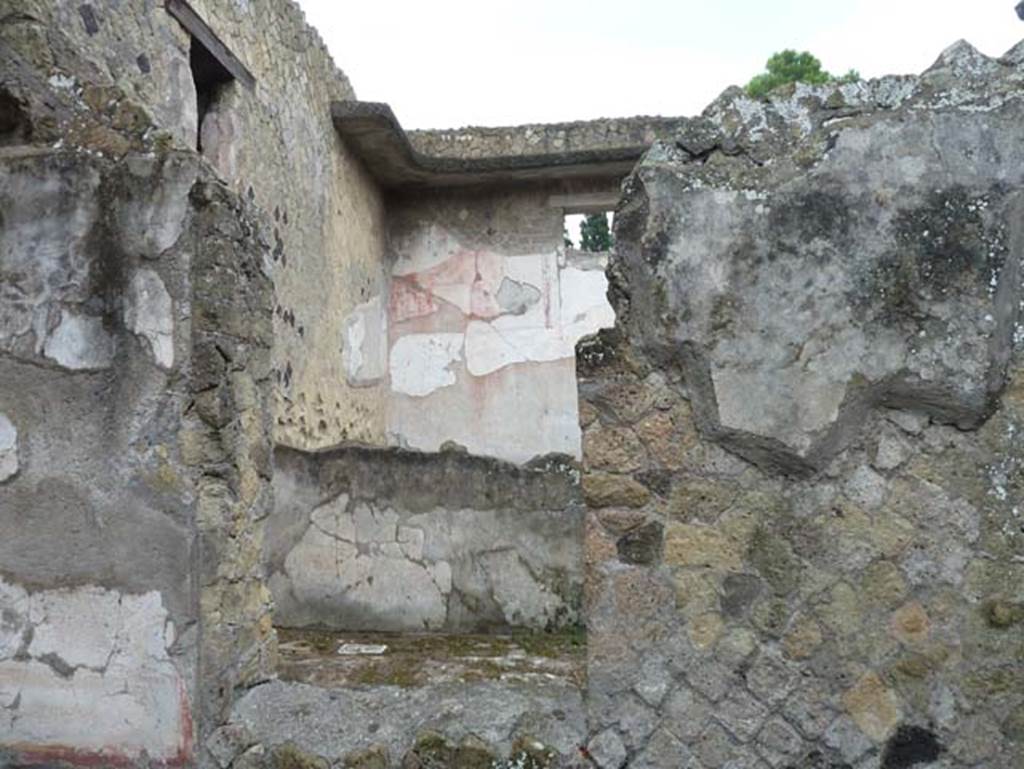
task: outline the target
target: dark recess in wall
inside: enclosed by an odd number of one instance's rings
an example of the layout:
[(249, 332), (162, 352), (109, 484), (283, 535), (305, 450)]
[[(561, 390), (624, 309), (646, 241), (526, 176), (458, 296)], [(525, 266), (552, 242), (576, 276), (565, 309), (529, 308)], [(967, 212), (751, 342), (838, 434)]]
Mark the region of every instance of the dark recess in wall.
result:
[(916, 726), (900, 726), (886, 744), (881, 763), (881, 769), (908, 769), (913, 766), (930, 764), (938, 759), (945, 750), (937, 739), (934, 733), (924, 728)]
[(0, 86), (0, 145), (9, 145), (26, 143), (31, 132), (31, 125), (26, 112), (25, 104), (7, 90)]
[(232, 75), (198, 39), (193, 36), (190, 49), (190, 65), (197, 95), (197, 150), (202, 151), (202, 126), (205, 118), (224, 87), (234, 79)]

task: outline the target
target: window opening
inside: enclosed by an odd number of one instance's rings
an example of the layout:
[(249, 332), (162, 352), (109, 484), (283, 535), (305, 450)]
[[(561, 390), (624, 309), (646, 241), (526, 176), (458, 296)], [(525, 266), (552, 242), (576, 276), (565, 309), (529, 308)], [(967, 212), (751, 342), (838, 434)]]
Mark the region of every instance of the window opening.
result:
[(196, 37), (192, 37), (190, 51), (190, 65), (196, 90), (197, 112), (196, 137), (196, 147), (201, 153), (204, 149), (202, 139), (204, 121), (226, 86), (234, 80), (231, 74)]

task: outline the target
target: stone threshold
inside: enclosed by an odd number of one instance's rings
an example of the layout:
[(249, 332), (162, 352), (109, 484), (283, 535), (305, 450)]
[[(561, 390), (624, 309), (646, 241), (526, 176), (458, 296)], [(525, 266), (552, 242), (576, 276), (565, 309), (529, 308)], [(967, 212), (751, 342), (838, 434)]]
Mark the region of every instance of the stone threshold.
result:
[[(278, 628), (280, 657), (277, 678), (250, 688), (236, 701), (229, 722), (210, 739), (211, 751), (230, 759), (241, 745), (248, 746), (232, 767), (274, 766), (345, 767), (369, 769), (461, 767), (465, 769), (591, 769), (579, 748), (587, 739), (583, 692), (585, 653), (582, 633), (477, 635), (354, 633)], [(344, 644), (349, 650), (387, 646), (381, 653), (337, 653)]]
[(585, 674), (585, 645), (583, 632), (480, 634), (454, 635), (441, 634), (351, 633), (328, 630), (278, 628), (280, 660), (278, 670), (279, 680), (332, 688), (386, 686), (413, 687), (459, 682), (466, 683), (486, 681), (529, 683), (534, 682), (557, 682), (576, 687), (583, 687)]

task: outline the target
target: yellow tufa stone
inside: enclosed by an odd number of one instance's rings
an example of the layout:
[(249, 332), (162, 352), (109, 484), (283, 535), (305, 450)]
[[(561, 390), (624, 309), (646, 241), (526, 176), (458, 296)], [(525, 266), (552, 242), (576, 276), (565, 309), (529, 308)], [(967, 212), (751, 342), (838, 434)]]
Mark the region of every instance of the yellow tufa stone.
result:
[(631, 509), (609, 508), (601, 510), (596, 513), (599, 521), (607, 530), (616, 536), (620, 536), (638, 527), (647, 521), (647, 517), (644, 512)]
[(918, 602), (912, 602), (900, 607), (892, 616), (892, 626), (895, 636), (903, 643), (909, 646), (921, 644), (928, 639), (930, 628), (929, 618), (923, 607)]
[(642, 444), (635, 434), (630, 429), (596, 424), (586, 431), (583, 438), (583, 454), (585, 467), (624, 472), (630, 472), (640, 469), (645, 461), (646, 453)]
[(685, 453), (698, 443), (698, 435), (694, 425), (690, 408), (687, 404), (681, 404), (668, 411), (657, 411), (650, 414), (638, 423), (634, 429), (654, 459), (667, 469), (676, 470), (681, 469), (685, 464)]
[(858, 633), (861, 624), (862, 614), (861, 608), (862, 604), (861, 599), (857, 592), (846, 582), (839, 582), (829, 592), (824, 602), (817, 607), (817, 613), (822, 622), (837, 635), (841, 637), (850, 637)]
[(715, 581), (712, 576), (703, 571), (687, 570), (680, 570), (675, 575), (675, 587), (676, 607), (687, 616), (695, 616), (710, 610), (718, 605), (719, 599)]
[(690, 639), (694, 646), (702, 650), (710, 650), (722, 635), (724, 628), (724, 624), (720, 615), (709, 611), (692, 619), (687, 628)]
[(1020, 416), (1024, 416), (1024, 368), (1020, 368), (1013, 372), (1003, 398), (1006, 408)]
[(795, 618), (789, 631), (783, 638), (783, 648), (789, 657), (796, 660), (801, 660), (810, 657), (823, 640), (820, 627), (814, 619), (807, 615), (800, 615)]
[(610, 507), (641, 507), (649, 501), (650, 493), (647, 488), (630, 476), (598, 472), (588, 472), (582, 476), (582, 486), (584, 497), (588, 505), (595, 508)]
[(709, 522), (714, 520), (734, 502), (737, 492), (733, 485), (718, 481), (699, 478), (685, 478), (681, 482), (674, 484), (668, 502), (668, 512), (672, 517), (684, 522), (701, 521)]
[(843, 706), (863, 733), (877, 743), (882, 743), (887, 739), (900, 721), (902, 715), (899, 701), (893, 691), (889, 689), (875, 672), (871, 671), (864, 674), (842, 697)]
[(741, 571), (745, 544), (711, 527), (673, 522), (668, 525), (666, 532), (664, 562), (671, 566), (700, 566), (725, 571)]
[(876, 561), (867, 567), (863, 575), (860, 585), (866, 603), (873, 605), (878, 605), (891, 607), (897, 605), (903, 598), (907, 591), (907, 586), (901, 570), (890, 561)]

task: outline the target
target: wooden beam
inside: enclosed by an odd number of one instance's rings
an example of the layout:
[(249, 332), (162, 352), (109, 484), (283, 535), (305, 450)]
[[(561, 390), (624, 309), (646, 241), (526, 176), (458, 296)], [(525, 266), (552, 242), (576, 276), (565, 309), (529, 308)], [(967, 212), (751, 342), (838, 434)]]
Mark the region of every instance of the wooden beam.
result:
[(248, 89), (253, 89), (255, 85), (255, 78), (245, 66), (230, 50), (196, 12), (186, 0), (166, 0), (165, 8), (199, 43), (203, 45), (228, 73)]
[(563, 209), (568, 214), (585, 214), (600, 213), (615, 210), (621, 198), (621, 192), (617, 189), (602, 192), (558, 194), (549, 196), (548, 201), (548, 207)]

